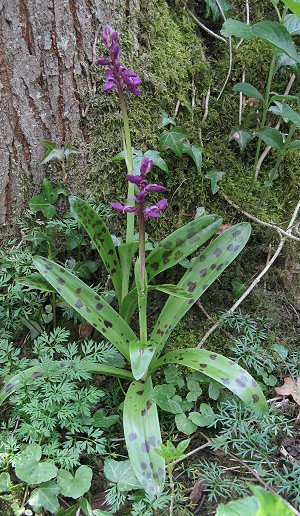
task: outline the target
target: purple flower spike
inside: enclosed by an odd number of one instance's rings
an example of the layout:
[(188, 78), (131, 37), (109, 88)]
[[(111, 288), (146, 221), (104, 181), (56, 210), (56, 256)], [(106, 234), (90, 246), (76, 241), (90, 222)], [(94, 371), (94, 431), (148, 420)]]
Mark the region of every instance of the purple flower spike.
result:
[(160, 214), (160, 212), (165, 210), (167, 206), (167, 199), (163, 199), (159, 201), (158, 201), (156, 205), (150, 206), (146, 208), (145, 207), (144, 213), (145, 217), (158, 218), (160, 218), (159, 212)]
[(125, 67), (119, 60), (121, 53), (121, 49), (118, 43), (119, 34), (108, 25), (102, 31), (101, 35), (103, 43), (109, 53), (109, 58), (103, 58), (99, 59), (98, 64), (101, 66), (106, 66), (106, 81), (102, 91), (111, 91), (116, 85), (120, 95), (126, 87), (130, 90), (129, 91), (137, 96), (141, 96), (141, 92), (136, 88), (141, 85), (142, 80), (135, 72)]
[(142, 177), (144, 177), (152, 170), (153, 166), (153, 160), (145, 156), (141, 164), (140, 171)]
[(132, 213), (136, 212), (136, 208), (133, 206), (124, 206), (117, 202), (115, 203), (110, 203), (112, 208), (119, 212), (123, 214), (126, 213)]

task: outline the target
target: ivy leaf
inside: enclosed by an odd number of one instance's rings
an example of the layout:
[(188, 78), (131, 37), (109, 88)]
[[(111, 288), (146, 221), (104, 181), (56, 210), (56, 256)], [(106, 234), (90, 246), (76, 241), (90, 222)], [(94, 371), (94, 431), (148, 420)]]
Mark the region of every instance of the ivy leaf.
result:
[(262, 140), (269, 146), (273, 148), (280, 149), (282, 148), (284, 143), (283, 141), (283, 137), (282, 133), (278, 130), (274, 128), (269, 127), (265, 127), (253, 133), (257, 136)]
[(174, 397), (176, 390), (174, 385), (168, 384), (163, 384), (161, 385), (156, 385), (153, 389), (153, 393), (152, 398), (159, 407), (166, 412), (174, 414), (178, 414), (183, 412), (181, 406), (176, 400), (172, 399)]
[(5, 472), (4, 472), (0, 474), (0, 494), (9, 492), (11, 484), (10, 477), (9, 473)]
[(177, 126), (175, 120), (171, 117), (164, 111), (162, 111), (162, 117), (161, 121), (159, 125), (159, 128), (163, 128), (169, 125)]
[(140, 382), (136, 381), (132, 382), (127, 392), (124, 404), (123, 420), (125, 440), (132, 467), (137, 478), (144, 488), (147, 494), (153, 497), (161, 493), (165, 480), (165, 462), (163, 458), (157, 454), (155, 450), (161, 446), (161, 436), (156, 404), (152, 401), (153, 393), (152, 381), (149, 375), (144, 382)]
[(141, 484), (137, 479), (132, 468), (130, 460), (121, 461), (117, 461), (113, 459), (106, 459), (104, 462), (104, 473), (107, 479), (117, 485), (118, 491), (129, 491), (144, 488)]
[(175, 415), (175, 422), (178, 430), (186, 435), (190, 435), (196, 431), (197, 429), (197, 425), (189, 418), (183, 413)]
[(203, 149), (194, 145), (192, 145), (189, 143), (184, 143), (183, 146), (183, 154), (188, 154), (193, 160), (195, 164), (198, 174), (201, 170), (202, 166), (202, 157)]
[(55, 142), (46, 141), (42, 141), (43, 144), (46, 148), (47, 149), (42, 161), (41, 160), (41, 164), (45, 164), (54, 159), (63, 160), (64, 158), (64, 153), (63, 149), (59, 148)]
[(98, 409), (93, 415), (92, 421), (92, 425), (96, 428), (109, 428), (117, 423), (120, 419), (118, 415), (107, 415), (105, 410), (103, 409)]
[(40, 461), (42, 454), (42, 448), (37, 444), (31, 444), (26, 447), (26, 449), (17, 456), (16, 463), (15, 471), (18, 478), (28, 484), (40, 484), (49, 480), (55, 477), (57, 473), (57, 468), (53, 462), (47, 461)]
[(237, 299), (243, 295), (246, 290), (245, 286), (241, 280), (237, 278), (235, 278), (231, 280), (231, 283), (233, 292), (233, 296), (236, 300)]
[(285, 16), (284, 21), (284, 25), (288, 31), (291, 36), (293, 36), (300, 35), (300, 19), (298, 16), (291, 14), (289, 14)]
[(256, 23), (252, 27), (252, 33), (256, 36), (270, 43), (293, 59), (297, 62), (300, 62), (300, 57), (297, 53), (294, 43), (288, 31), (284, 26), (277, 22), (275, 22), (268, 20)]
[(37, 195), (32, 197), (29, 203), (30, 209), (36, 213), (41, 211), (47, 219), (51, 219), (56, 213), (56, 207), (53, 205), (57, 202), (59, 194), (67, 195), (66, 190), (62, 188), (60, 184), (56, 187), (53, 186), (47, 178), (43, 180), (41, 193)]
[(300, 147), (300, 140), (296, 140), (292, 141), (289, 145), (289, 148), (292, 149), (299, 149)]
[(249, 83), (245, 82), (241, 82), (236, 84), (233, 88), (234, 91), (240, 92), (247, 96), (251, 98), (254, 98), (258, 100), (263, 100), (263, 97), (259, 91), (253, 86)]
[(28, 501), (28, 502), (36, 513), (39, 513), (42, 508), (48, 511), (52, 514), (55, 514), (59, 509), (60, 505), (57, 497), (60, 491), (59, 487), (56, 483), (52, 481), (47, 482), (42, 484), (37, 488), (33, 490)]
[(220, 383), (213, 380), (211, 382), (210, 380), (208, 392), (210, 399), (217, 400), (219, 399), (220, 393), (222, 389), (222, 385), (218, 384)]
[(159, 152), (160, 151), (153, 150), (149, 150), (145, 152), (143, 157), (146, 157), (150, 158), (153, 162), (155, 167), (156, 166), (167, 173), (168, 171), (168, 166), (164, 159), (161, 156)]
[(200, 427), (210, 426), (214, 422), (215, 418), (215, 415), (210, 405), (205, 403), (201, 403), (199, 408), (199, 412), (190, 412), (189, 417), (190, 420), (196, 425)]
[(181, 127), (172, 127), (169, 131), (165, 131), (161, 134), (160, 139), (160, 150), (162, 151), (168, 149), (172, 150), (177, 157), (182, 157), (184, 148), (183, 147), (183, 141), (187, 139), (188, 135)]
[(225, 174), (225, 173), (220, 171), (214, 170), (210, 170), (205, 176), (205, 178), (209, 179), (211, 183), (211, 190), (213, 195), (214, 195), (218, 192), (219, 188), (218, 182), (222, 179)]
[[(220, 10), (216, 1), (217, 0), (205, 0), (206, 5), (206, 9), (205, 16), (209, 18), (211, 12), (213, 19), (213, 20), (217, 20), (221, 15)], [(219, 0), (219, 3), (226, 18), (227, 13), (232, 9), (232, 8), (230, 4), (227, 0)]]
[(253, 135), (251, 131), (245, 130), (232, 130), (229, 136), (229, 141), (233, 140), (237, 142), (240, 148), (240, 152), (244, 151), (249, 142), (253, 139)]
[(90, 489), (92, 478), (92, 469), (85, 465), (79, 467), (76, 471), (74, 476), (68, 471), (63, 469), (59, 470), (57, 477), (57, 482), (59, 486), (61, 492), (64, 496), (69, 497), (75, 499), (79, 498), (85, 494)]
[(43, 143), (46, 148), (47, 149), (42, 161), (41, 160), (41, 164), (45, 164), (54, 159), (61, 161), (65, 158), (66, 158), (73, 154), (79, 154), (81, 153), (72, 146), (73, 145), (67, 144), (62, 148), (59, 148), (55, 142), (45, 141), (43, 141)]
[(250, 26), (244, 23), (234, 19), (228, 18), (224, 23), (221, 30), (221, 34), (225, 37), (236, 36), (234, 37), (240, 38), (246, 40), (250, 40), (254, 38), (255, 37), (252, 31)]

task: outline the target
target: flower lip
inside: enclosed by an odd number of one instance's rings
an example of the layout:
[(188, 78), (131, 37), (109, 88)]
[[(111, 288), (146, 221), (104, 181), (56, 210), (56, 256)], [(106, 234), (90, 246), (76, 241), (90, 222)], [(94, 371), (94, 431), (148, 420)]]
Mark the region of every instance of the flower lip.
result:
[(117, 202), (112, 202), (114, 203), (110, 203), (111, 207), (117, 211), (118, 211), (123, 214), (126, 213), (132, 213), (136, 212), (136, 208), (133, 206), (128, 206), (130, 205), (125, 206)]

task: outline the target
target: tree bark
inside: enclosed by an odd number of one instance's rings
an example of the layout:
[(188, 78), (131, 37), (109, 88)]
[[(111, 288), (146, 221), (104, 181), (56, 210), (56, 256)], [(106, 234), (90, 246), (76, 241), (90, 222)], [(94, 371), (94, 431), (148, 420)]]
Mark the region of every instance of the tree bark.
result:
[(82, 123), (79, 95), (91, 88), (89, 72), (90, 65), (96, 62), (96, 45), (100, 29), (111, 17), (111, 6), (106, 0), (3, 0), (0, 4), (0, 180), (0, 227), (13, 224), (17, 213), (21, 212), (26, 196), (26, 189), (39, 185), (44, 175), (44, 168), (39, 164), (44, 152), (42, 140), (54, 141), (59, 145), (65, 142), (77, 140), (87, 140), (88, 136)]

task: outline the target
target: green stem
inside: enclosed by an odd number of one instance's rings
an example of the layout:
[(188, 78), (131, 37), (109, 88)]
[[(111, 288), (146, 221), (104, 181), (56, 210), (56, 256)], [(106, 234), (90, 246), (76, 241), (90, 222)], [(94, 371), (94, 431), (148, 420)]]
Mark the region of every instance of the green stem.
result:
[(170, 499), (169, 516), (173, 516), (174, 505), (175, 497), (175, 489), (172, 472), (173, 472), (173, 463), (169, 463), (171, 464), (167, 464), (167, 469), (169, 481), (170, 488), (171, 494)]
[[(122, 113), (124, 129), (126, 152), (127, 159), (126, 160), (127, 170), (128, 174), (133, 174), (133, 160), (131, 138), (129, 123), (128, 113), (124, 95), (123, 91), (119, 85), (118, 87), (118, 91)], [(130, 262), (124, 265), (122, 273), (122, 300), (127, 294), (129, 289), (130, 269)], [(134, 213), (127, 213), (126, 243), (129, 244), (133, 242), (134, 230)], [(127, 196), (128, 198), (134, 196), (134, 184), (128, 182), (128, 191)], [(127, 204), (134, 206), (134, 201), (128, 201)]]
[(297, 127), (293, 122), (292, 124), (289, 131), (289, 132), (282, 148), (279, 152), (278, 155), (277, 159), (274, 166), (274, 171), (277, 171), (287, 152), (292, 138), (297, 128)]
[[(269, 71), (266, 88), (264, 96), (263, 105), (263, 111), (262, 116), (261, 123), (259, 128), (262, 129), (265, 125), (269, 103), (269, 97), (271, 88), (272, 80), (274, 75), (276, 60), (276, 56), (274, 52), (272, 58), (270, 65)], [(261, 145), (262, 141), (260, 137), (258, 140), (256, 151), (255, 162), (254, 168), (253, 183), (255, 180), (255, 172), (260, 153)]]
[(143, 201), (138, 207), (139, 235), (139, 248), (138, 277), (136, 282), (137, 286), (139, 313), (140, 339), (142, 346), (147, 346), (147, 281), (145, 263), (145, 229), (144, 206)]
[(52, 306), (53, 322), (53, 328), (57, 327), (56, 326), (56, 294), (54, 291), (52, 294)]

